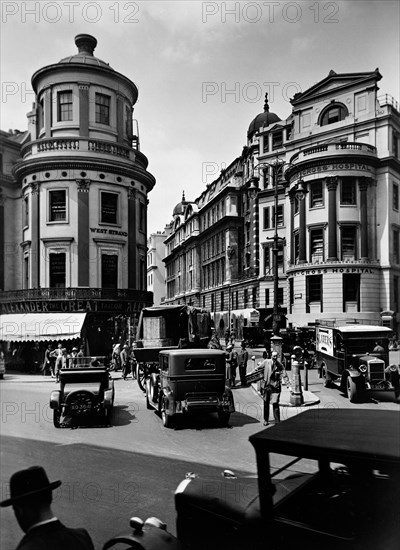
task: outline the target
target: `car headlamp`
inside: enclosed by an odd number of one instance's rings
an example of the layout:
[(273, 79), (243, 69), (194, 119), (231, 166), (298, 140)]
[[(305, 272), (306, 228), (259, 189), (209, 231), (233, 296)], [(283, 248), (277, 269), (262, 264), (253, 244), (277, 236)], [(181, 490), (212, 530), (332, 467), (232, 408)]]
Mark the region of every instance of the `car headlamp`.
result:
[(359, 371), (362, 373), (366, 373), (367, 371), (367, 366), (365, 365), (360, 365), (359, 367)]

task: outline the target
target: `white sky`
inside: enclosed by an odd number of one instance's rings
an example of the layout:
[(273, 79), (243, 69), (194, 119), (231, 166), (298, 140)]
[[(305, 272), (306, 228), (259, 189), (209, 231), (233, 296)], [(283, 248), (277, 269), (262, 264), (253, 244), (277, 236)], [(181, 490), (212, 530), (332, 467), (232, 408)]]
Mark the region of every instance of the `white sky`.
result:
[(92, 33), (98, 40), (95, 55), (135, 82), (140, 90), (134, 116), (138, 119), (142, 152), (149, 158), (149, 171), (157, 178), (156, 186), (149, 196), (148, 233), (161, 230), (171, 221), (173, 208), (180, 200), (184, 189), (187, 200), (194, 200), (222, 169), (241, 154), (250, 121), (263, 110), (265, 92), (269, 92), (270, 110), (285, 119), (291, 112), (290, 98), (298, 91), (303, 91), (327, 76), (331, 68), (338, 73), (372, 71), (378, 67), (383, 76), (379, 93), (389, 93), (399, 101), (400, 2), (394, 1), (374, 1), (352, 0), (341, 1), (253, 2), (148, 1), (144, 2), (114, 1), (61, 1), (23, 2), (2, 0), (1, 5), (1, 129), (26, 129), (26, 116), (34, 99), (30, 83), (31, 76), (38, 69), (77, 52), (73, 37), (80, 33)]

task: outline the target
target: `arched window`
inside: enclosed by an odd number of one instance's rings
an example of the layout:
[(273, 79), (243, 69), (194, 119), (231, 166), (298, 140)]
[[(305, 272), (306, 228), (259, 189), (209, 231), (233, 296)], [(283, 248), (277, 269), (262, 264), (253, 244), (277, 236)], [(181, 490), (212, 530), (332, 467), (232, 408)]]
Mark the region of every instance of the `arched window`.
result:
[(323, 126), (338, 122), (345, 119), (348, 114), (348, 110), (343, 104), (337, 103), (332, 103), (323, 110), (320, 116), (320, 120), (319, 122), (320, 126)]

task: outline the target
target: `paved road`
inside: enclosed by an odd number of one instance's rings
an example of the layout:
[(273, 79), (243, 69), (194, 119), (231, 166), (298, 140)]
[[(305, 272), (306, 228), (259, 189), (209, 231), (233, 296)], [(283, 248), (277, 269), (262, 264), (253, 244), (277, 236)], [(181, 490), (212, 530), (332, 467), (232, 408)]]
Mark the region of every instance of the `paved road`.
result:
[[(221, 428), (215, 415), (189, 420), (176, 430), (166, 430), (157, 415), (146, 409), (144, 397), (133, 380), (124, 381), (115, 373), (116, 401), (111, 428), (95, 427), (56, 430), (53, 426), (48, 403), (50, 392), (57, 385), (49, 378), (8, 374), (0, 384), (2, 406), (1, 427), (2, 444), (1, 451), (1, 499), (7, 497), (9, 476), (16, 470), (35, 464), (45, 465), (51, 479), (63, 479), (63, 484), (55, 496), (54, 510), (69, 525), (87, 525), (98, 549), (113, 534), (126, 530), (129, 516), (137, 515), (145, 519), (153, 514), (166, 521), (170, 530), (175, 532), (174, 491), (187, 472), (195, 472), (203, 476), (219, 476), (224, 468), (232, 469), (248, 483), (252, 483), (256, 475), (254, 451), (248, 441), (249, 436), (262, 429), (262, 401), (252, 387), (234, 389), (236, 413), (232, 415), (230, 428)], [(351, 405), (337, 389), (325, 389), (316, 371), (309, 371), (309, 388), (321, 401), (316, 407), (359, 407), (377, 410), (400, 410), (389, 395), (380, 396), (381, 402)], [(1, 509), (1, 525), (0, 548), (14, 548), (22, 535), (10, 509)], [(282, 419), (301, 413), (305, 409), (284, 407), (282, 411)], [(272, 466), (278, 468), (288, 460), (275, 455)], [(306, 462), (300, 467), (307, 469), (311, 466)]]

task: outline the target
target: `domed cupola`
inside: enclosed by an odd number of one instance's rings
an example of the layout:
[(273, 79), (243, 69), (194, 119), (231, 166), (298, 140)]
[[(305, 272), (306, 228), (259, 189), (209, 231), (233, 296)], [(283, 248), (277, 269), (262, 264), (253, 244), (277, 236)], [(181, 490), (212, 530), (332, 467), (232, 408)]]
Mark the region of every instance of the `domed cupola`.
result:
[(75, 43), (78, 49), (78, 53), (72, 56), (67, 57), (60, 60), (59, 64), (70, 63), (80, 63), (88, 65), (93, 65), (103, 67), (108, 69), (113, 70), (109, 65), (109, 64), (94, 56), (93, 53), (97, 45), (97, 41), (96, 38), (88, 34), (80, 34), (75, 37)]
[(173, 215), (174, 217), (182, 215), (184, 215), (186, 208), (189, 203), (189, 202), (185, 200), (185, 195), (184, 190), (182, 194), (182, 199), (175, 207), (173, 211)]
[(247, 136), (250, 141), (256, 132), (262, 127), (268, 126), (272, 124), (281, 120), (276, 114), (269, 112), (268, 93), (266, 93), (265, 96), (264, 112), (256, 116), (250, 124), (249, 127)]

